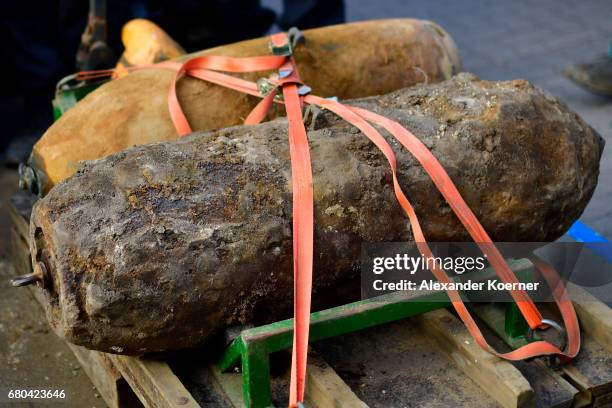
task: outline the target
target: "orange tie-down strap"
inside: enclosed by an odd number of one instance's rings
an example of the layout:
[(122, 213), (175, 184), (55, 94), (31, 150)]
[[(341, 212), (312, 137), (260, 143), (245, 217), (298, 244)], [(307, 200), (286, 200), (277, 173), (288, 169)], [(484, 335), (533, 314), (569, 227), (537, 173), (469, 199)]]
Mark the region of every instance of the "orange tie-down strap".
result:
[[(347, 106), (334, 100), (319, 97), (300, 91), (302, 85), (294, 60), (289, 54), (248, 58), (234, 58), (211, 56), (193, 58), (183, 63), (166, 62), (144, 67), (130, 67), (130, 70), (153, 68), (165, 68), (177, 71), (169, 91), (168, 102), (170, 114), (178, 133), (182, 136), (192, 131), (180, 105), (176, 92), (176, 83), (183, 74), (262, 98), (244, 122), (250, 124), (262, 122), (273, 102), (285, 104), (289, 125), (288, 130), (292, 172), (293, 207), (294, 305), (294, 335), (290, 390), (290, 407), (294, 407), (304, 400), (305, 382), (310, 313), (313, 255), (313, 193), (311, 163), (307, 136), (303, 122), (302, 108), (305, 103), (329, 110), (356, 127), (378, 147), (386, 158), (392, 171), (394, 192), (399, 203), (408, 217), (416, 244), (423, 256), (433, 257), (413, 207), (401, 188), (397, 179), (397, 161), (391, 146), (372, 124), (382, 127), (401, 143), (421, 164), (458, 218), (486, 256), (500, 279), (506, 283), (518, 283), (516, 277), (437, 159), (419, 139), (397, 122), (362, 108)], [(565, 286), (554, 269), (543, 261), (534, 257), (531, 261), (550, 287), (561, 314), (567, 334), (567, 345), (564, 351), (546, 341), (535, 341), (508, 353), (498, 353), (488, 344), (457, 291), (447, 290), (452, 305), (478, 344), (491, 353), (508, 360), (520, 360), (551, 354), (566, 362), (577, 356), (580, 346), (580, 333), (577, 317)], [(524, 290), (511, 290), (511, 294), (531, 329), (545, 329), (546, 325), (535, 304)], [(275, 88), (262, 95), (256, 83), (218, 72), (246, 72), (278, 69), (278, 75), (267, 79)], [(428, 264), (434, 276), (441, 282), (452, 282), (445, 270), (436, 263)], [(288, 37), (282, 33), (272, 36), (272, 46), (281, 47), (287, 44)], [(105, 70), (101, 75), (96, 72), (82, 73), (80, 78), (92, 78), (108, 75)], [(280, 89), (283, 99), (277, 97)]]

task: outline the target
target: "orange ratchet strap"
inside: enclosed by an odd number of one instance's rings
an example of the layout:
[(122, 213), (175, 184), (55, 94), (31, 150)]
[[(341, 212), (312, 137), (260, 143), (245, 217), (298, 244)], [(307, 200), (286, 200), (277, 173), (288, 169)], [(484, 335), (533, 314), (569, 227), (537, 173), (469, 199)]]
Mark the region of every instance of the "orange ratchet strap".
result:
[[(368, 121), (383, 127), (416, 157), (449, 203), (454, 202), (453, 209), (474, 238), (473, 232), (468, 226), (481, 229), (485, 236), (478, 236), (487, 242), (476, 241), (491, 263), (495, 271), (502, 277), (499, 271), (499, 266), (507, 268), (514, 281), (517, 281), (515, 276), (474, 215), (469, 209), (448, 175), (427, 147), (415, 136), (396, 122), (372, 112), (359, 108), (345, 106), (335, 101), (308, 95), (304, 100), (330, 110), (360, 129), (382, 152), (386, 157), (392, 169), (394, 190), (399, 203), (406, 213), (410, 221), (414, 238), (419, 249), (424, 257), (434, 257), (428, 245), (413, 207), (401, 189), (396, 176), (396, 159), (392, 149), (378, 131), (370, 125)], [(580, 347), (580, 334), (577, 318), (571, 301), (562, 282), (552, 267), (540, 260), (534, 259), (534, 263), (553, 291), (553, 295), (562, 315), (567, 330), (568, 342), (567, 353), (546, 341), (535, 341), (508, 353), (499, 353), (490, 347), (456, 290), (446, 290), (453, 306), (473, 337), (482, 348), (502, 358), (509, 360), (521, 360), (543, 355), (557, 355), (562, 360), (566, 361), (576, 356)], [(443, 269), (435, 263), (431, 271), (438, 280), (450, 284), (451, 280)], [(523, 291), (526, 302), (540, 315), (532, 300)], [(530, 326), (533, 331), (542, 327), (541, 317), (535, 327)], [(469, 212), (457, 214), (457, 208), (467, 208)], [(519, 291), (510, 291), (516, 300)]]
[[(289, 124), (288, 131), (292, 173), (293, 215), (293, 250), (294, 272), (294, 336), (292, 358), (290, 387), (289, 406), (293, 407), (304, 401), (310, 318), (312, 278), (314, 233), (314, 204), (311, 162), (308, 140), (302, 117), (302, 100), (298, 93), (298, 87), (301, 83), (297, 69), (292, 57), (288, 55), (286, 63), (278, 70), (280, 78), (278, 84), (282, 89)], [(285, 34), (278, 34), (271, 37), (273, 46), (281, 47), (289, 40)], [(263, 105), (263, 109), (271, 107), (272, 98)], [(259, 118), (249, 118), (255, 120)]]
[[(506, 282), (519, 282), (516, 278), (480, 223), (465, 202), (447, 173), (426, 146), (415, 136), (398, 123), (375, 113), (357, 107), (345, 107), (361, 117), (384, 128), (417, 158), (432, 180), (480, 248), (487, 257), (499, 277)], [(547, 341), (535, 341), (508, 353), (498, 353), (489, 346), (462, 300), (458, 292), (454, 290), (447, 290), (450, 299), (459, 316), (479, 345), (491, 353), (508, 360), (520, 360), (543, 355), (556, 355), (562, 360), (570, 360), (577, 355), (580, 347), (580, 335), (578, 321), (570, 298), (560, 278), (551, 266), (536, 258), (531, 258), (537, 269), (544, 277), (553, 292), (553, 296), (559, 308), (566, 327), (568, 344), (566, 353)], [(401, 190), (394, 175), (394, 188), (399, 202), (409, 218), (416, 243), (424, 257), (433, 257), (422, 230), (414, 209)], [(511, 294), (528, 322), (532, 331), (542, 327), (542, 318), (534, 303), (524, 291), (512, 290)], [(438, 280), (445, 283), (452, 282), (445, 271), (434, 263), (431, 271)], [(326, 101), (329, 106), (338, 102)]]
[[(275, 55), (249, 58), (233, 58), (213, 56), (197, 57), (182, 63), (170, 61), (143, 67), (130, 67), (130, 70), (153, 68), (164, 68), (177, 71), (169, 91), (168, 102), (171, 118), (180, 136), (192, 131), (179, 103), (176, 91), (176, 83), (182, 75), (187, 75), (258, 97), (263, 99), (244, 120), (247, 125), (261, 122), (274, 102), (285, 104), (289, 125), (288, 132), (292, 174), (293, 204), (294, 313), (294, 336), (289, 405), (296, 408), (304, 399), (311, 299), (314, 230), (312, 173), (308, 141), (302, 118), (303, 104), (312, 104), (331, 111), (359, 129), (382, 151), (391, 168), (396, 198), (408, 217), (416, 244), (424, 257), (433, 257), (414, 209), (401, 188), (397, 178), (397, 161), (391, 146), (372, 124), (382, 127), (403, 145), (421, 164), (472, 238), (479, 246), (502, 281), (506, 283), (519, 283), (516, 277), (437, 159), (419, 139), (397, 122), (362, 108), (347, 106), (336, 101), (308, 94), (309, 88), (304, 91), (295, 63), (291, 55), (292, 45), (285, 33), (272, 36), (272, 48)], [(519, 360), (546, 355), (554, 355), (567, 362), (577, 355), (580, 347), (580, 333), (576, 313), (563, 283), (554, 269), (543, 261), (534, 257), (532, 261), (551, 289), (561, 314), (567, 333), (567, 346), (564, 351), (547, 341), (535, 341), (508, 353), (498, 353), (489, 346), (457, 291), (446, 290), (453, 306), (477, 343), (486, 350), (504, 359)], [(510, 290), (511, 294), (532, 331), (548, 327), (535, 304), (523, 290)], [(273, 87), (267, 92), (261, 91), (255, 83), (218, 72), (246, 72), (278, 69), (278, 75), (265, 80)], [(433, 262), (431, 271), (439, 281), (449, 284), (452, 280), (443, 269)], [(109, 74), (105, 71), (83, 72), (81, 78), (95, 78)]]
[[(289, 405), (295, 407), (304, 400), (310, 318), (313, 257), (314, 227), (314, 207), (311, 162), (308, 141), (302, 115), (302, 98), (298, 92), (298, 87), (302, 85), (296, 66), (290, 54), (282, 56), (261, 57), (238, 59), (211, 56), (192, 59), (179, 66), (169, 92), (168, 100), (171, 117), (178, 133), (182, 136), (192, 131), (190, 126), (180, 106), (176, 92), (176, 84), (181, 75), (186, 74), (210, 81), (233, 89), (254, 95), (260, 96), (257, 86), (252, 83), (230, 76), (208, 72), (215, 70), (223, 70), (231, 72), (247, 72), (279, 68), (279, 75), (274, 80), (274, 88), (262, 100), (245, 120), (246, 125), (263, 121), (280, 88), (282, 93), (289, 123), (288, 135), (292, 170), (293, 208), (293, 250), (294, 272), (294, 335)], [(282, 33), (272, 36), (272, 46), (279, 48), (290, 46), (286, 34)]]

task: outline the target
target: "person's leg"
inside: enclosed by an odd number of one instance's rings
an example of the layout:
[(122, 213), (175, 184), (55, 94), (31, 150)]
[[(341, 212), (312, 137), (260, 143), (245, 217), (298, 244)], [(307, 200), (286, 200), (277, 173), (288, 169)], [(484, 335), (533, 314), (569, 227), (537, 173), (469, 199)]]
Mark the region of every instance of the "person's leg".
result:
[[(6, 80), (0, 90), (0, 118), (5, 129), (0, 134), (0, 161), (16, 162), (24, 160), (29, 154), (32, 143), (41, 135), (52, 122), (52, 114), (51, 101), (57, 80), (70, 71), (60, 47), (67, 45), (66, 39), (59, 36), (59, 3), (54, 1), (40, 1), (35, 3), (6, 1), (0, 5), (0, 35), (2, 42), (0, 53), (6, 75)], [(86, 4), (83, 16), (83, 24), (86, 17)], [(73, 48), (78, 45), (78, 36)], [(74, 53), (70, 63), (74, 64)]]
[(161, 27), (188, 52), (192, 52), (220, 45), (257, 37), (264, 35), (272, 25), (276, 16), (272, 10), (262, 7), (259, 0), (235, 0), (213, 1), (191, 0), (149, 0), (147, 4), (150, 19)]
[(345, 21), (345, 9), (343, 0), (283, 0), (284, 10), (278, 22), (279, 26), (286, 30), (294, 26), (303, 29), (318, 27), (342, 23)]

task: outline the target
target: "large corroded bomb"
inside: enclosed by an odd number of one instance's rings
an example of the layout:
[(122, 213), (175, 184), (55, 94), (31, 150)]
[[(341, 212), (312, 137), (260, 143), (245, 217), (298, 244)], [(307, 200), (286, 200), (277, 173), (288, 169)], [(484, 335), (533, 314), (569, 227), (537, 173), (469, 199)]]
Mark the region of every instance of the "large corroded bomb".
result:
[[(33, 209), (31, 224), (31, 250), (33, 261), (45, 271), (46, 314), (56, 332), (73, 343), (104, 351), (135, 354), (197, 346), (227, 326), (255, 321), (262, 322), (288, 317), (292, 309), (292, 279), (291, 180), (286, 119), (279, 119), (258, 125), (234, 127), (192, 135), (181, 140), (135, 147), (85, 165), (77, 174), (54, 187)], [(414, 87), (384, 95), (349, 102), (397, 120), (417, 135), (432, 150), (493, 239), (500, 241), (551, 241), (562, 235), (583, 211), (597, 183), (602, 139), (580, 118), (557, 100), (524, 81), (488, 82), (464, 73), (440, 84)], [(377, 148), (352, 126), (326, 112), (319, 114), (309, 135), (313, 165), (315, 206), (315, 232), (314, 297), (324, 296), (327, 288), (359, 279), (360, 243), (411, 240), (409, 225), (394, 197), (389, 166)], [(427, 238), (432, 241), (467, 240), (467, 234), (416, 160), (397, 143), (391, 142), (398, 159), (400, 184), (414, 204)], [(347, 299), (335, 293), (330, 300), (339, 305)]]

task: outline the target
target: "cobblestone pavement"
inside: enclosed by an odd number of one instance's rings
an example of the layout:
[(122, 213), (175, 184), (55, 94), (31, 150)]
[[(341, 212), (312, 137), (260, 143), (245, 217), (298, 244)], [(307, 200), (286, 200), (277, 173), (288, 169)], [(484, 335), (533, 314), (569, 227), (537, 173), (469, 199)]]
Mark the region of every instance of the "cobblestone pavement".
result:
[[(379, 18), (400, 17), (413, 17), (433, 20), (441, 25), (453, 36), (461, 52), (464, 64), (464, 70), (472, 72), (485, 79), (496, 80), (524, 78), (547, 90), (564, 101), (597, 130), (608, 142), (601, 163), (601, 174), (598, 189), (581, 219), (592, 228), (612, 239), (612, 133), (612, 100), (593, 95), (582, 90), (562, 76), (563, 69), (577, 62), (604, 54), (612, 40), (612, 0), (463, 0), (459, 1), (449, 0), (346, 0), (348, 21)], [(281, 0), (265, 0), (264, 3), (277, 10), (281, 8)]]

